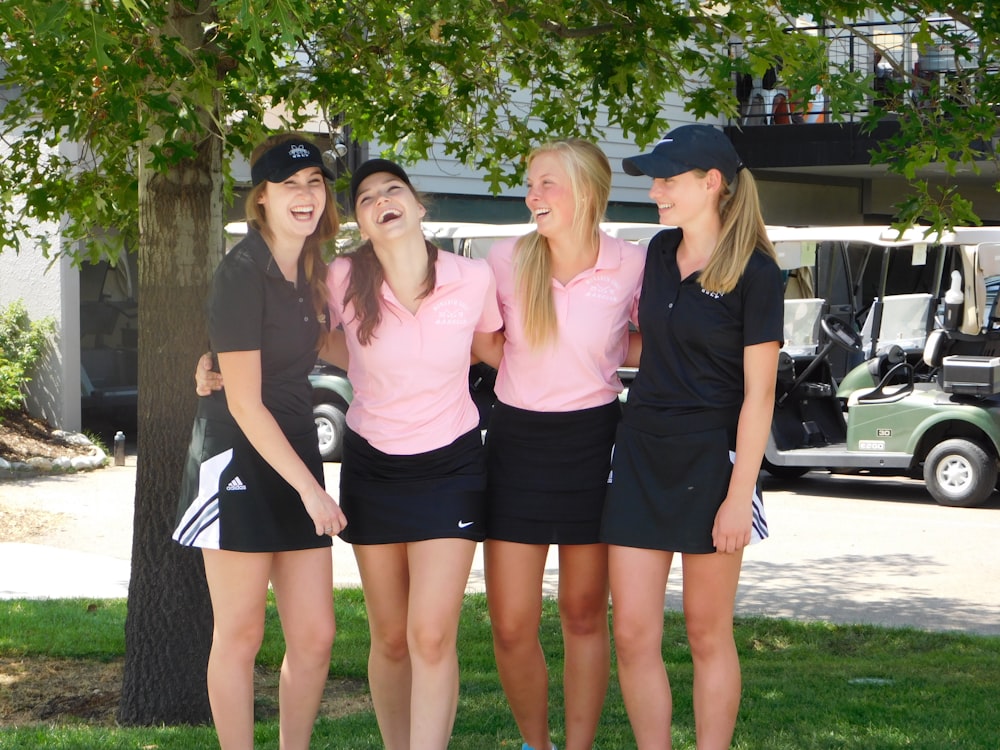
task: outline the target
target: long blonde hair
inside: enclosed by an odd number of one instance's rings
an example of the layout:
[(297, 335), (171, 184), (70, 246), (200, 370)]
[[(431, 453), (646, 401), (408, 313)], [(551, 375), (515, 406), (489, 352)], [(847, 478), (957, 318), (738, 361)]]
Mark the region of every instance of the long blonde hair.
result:
[[(599, 242), (599, 224), (604, 218), (611, 187), (611, 167), (605, 154), (594, 143), (581, 139), (567, 139), (546, 143), (533, 150), (526, 160), (529, 168), (535, 159), (544, 154), (552, 154), (559, 158), (569, 178), (571, 190), (577, 209), (574, 215), (573, 229), (583, 235), (592, 237), (595, 243)], [(552, 266), (548, 240), (536, 231), (519, 238), (515, 245), (514, 267), (515, 273), (515, 288), (520, 298), (521, 316), (526, 338), (531, 348), (539, 347), (554, 339), (557, 333), (557, 320), (552, 291)]]
[[(328, 267), (323, 257), (322, 246), (338, 233), (340, 225), (335, 199), (329, 183), (324, 179), (326, 195), (325, 207), (315, 230), (304, 242), (301, 260), (318, 321), (326, 321), (328, 294), (326, 280)], [(264, 208), (259, 199), (269, 181), (264, 180), (249, 191), (245, 201), (245, 215), (249, 225), (261, 232), (266, 240), (273, 239)], [(253, 150), (250, 160), (251, 165), (255, 164), (262, 155), (273, 147), (285, 142), (296, 140), (312, 141), (302, 134), (289, 132), (270, 136)], [(321, 329), (318, 347), (327, 331), (324, 325)]]
[[(776, 256), (773, 246), (767, 235), (765, 223), (760, 209), (758, 193), (754, 178), (746, 168), (739, 171), (733, 181), (724, 185), (719, 201), (719, 209), (722, 225), (719, 241), (699, 279), (700, 286), (709, 291), (728, 293), (734, 289), (755, 249), (759, 249), (776, 261)], [(706, 174), (700, 170), (694, 170), (700, 177)]]

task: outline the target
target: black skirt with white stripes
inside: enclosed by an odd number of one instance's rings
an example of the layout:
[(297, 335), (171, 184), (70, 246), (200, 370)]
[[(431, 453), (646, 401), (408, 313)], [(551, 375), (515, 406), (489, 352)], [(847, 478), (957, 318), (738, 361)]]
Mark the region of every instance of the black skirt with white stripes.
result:
[[(333, 541), (329, 535), (319, 536), (297, 492), (260, 456), (233, 422), (212, 416), (216, 406), (205, 403), (208, 399), (202, 399), (192, 432), (179, 500), (177, 522), (172, 539), (185, 546), (248, 552), (274, 552), (329, 547)], [(311, 418), (299, 421), (294, 430), (283, 424), (286, 437), (320, 484), (324, 481), (322, 460), (319, 453), (315, 428)]]

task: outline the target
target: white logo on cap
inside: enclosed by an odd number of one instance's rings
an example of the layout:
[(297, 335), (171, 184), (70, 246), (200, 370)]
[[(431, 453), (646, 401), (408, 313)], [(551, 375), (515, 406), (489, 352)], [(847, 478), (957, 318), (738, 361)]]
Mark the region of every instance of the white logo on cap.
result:
[(657, 146), (674, 142), (674, 139), (670, 138), (664, 138), (657, 143)]
[(304, 158), (309, 157), (310, 153), (306, 147), (300, 144), (293, 144), (289, 150), (289, 156), (292, 158)]

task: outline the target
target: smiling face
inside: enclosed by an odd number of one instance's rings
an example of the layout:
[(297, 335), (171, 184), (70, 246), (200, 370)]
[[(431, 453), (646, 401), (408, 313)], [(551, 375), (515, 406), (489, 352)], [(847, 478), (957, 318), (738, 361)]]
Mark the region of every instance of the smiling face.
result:
[(561, 158), (556, 153), (540, 153), (531, 162), (528, 168), (526, 182), (528, 190), (525, 201), (537, 226), (538, 234), (550, 238), (561, 232), (570, 233), (574, 225), (576, 200), (570, 176), (564, 166)]
[(279, 240), (303, 240), (314, 233), (326, 206), (327, 190), (325, 179), (318, 167), (308, 167), (293, 174), (282, 182), (265, 182), (258, 201), (264, 212), (268, 231)]
[(426, 213), (424, 206), (420, 203), (410, 187), (398, 177), (387, 172), (377, 172), (365, 178), (358, 186), (355, 208), (355, 215), (362, 237), (368, 239), (387, 238), (415, 228), (420, 232), (420, 222)]
[(718, 215), (718, 192), (721, 176), (717, 170), (711, 170), (707, 173), (692, 170), (669, 178), (654, 178), (649, 195), (656, 205), (660, 224), (683, 227), (699, 220), (705, 216), (708, 210)]

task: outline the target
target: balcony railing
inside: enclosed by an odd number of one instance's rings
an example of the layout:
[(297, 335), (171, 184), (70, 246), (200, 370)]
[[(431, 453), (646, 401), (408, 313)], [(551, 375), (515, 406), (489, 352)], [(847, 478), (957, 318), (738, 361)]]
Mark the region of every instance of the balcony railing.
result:
[[(871, 81), (871, 93), (866, 101), (848, 111), (839, 106), (838, 120), (852, 122), (865, 118), (875, 107), (888, 112), (902, 105), (931, 103), (932, 90), (947, 87), (949, 79), (971, 70), (995, 74), (1000, 68), (996, 59), (982, 59), (975, 35), (951, 19), (928, 19), (936, 44), (918, 45), (915, 39), (920, 26), (916, 21), (884, 22), (863, 22), (846, 26), (821, 25), (795, 28), (796, 33), (807, 33), (826, 38), (828, 46), (828, 67), (830, 72), (867, 72)], [(760, 79), (741, 75), (734, 83), (734, 92), (740, 104), (740, 119), (729, 124), (745, 126), (830, 122), (833, 107), (820, 82), (805, 91), (795, 91), (781, 78), (781, 71), (772, 68)], [(730, 55), (735, 58), (743, 57), (746, 43), (741, 41), (730, 43)]]

